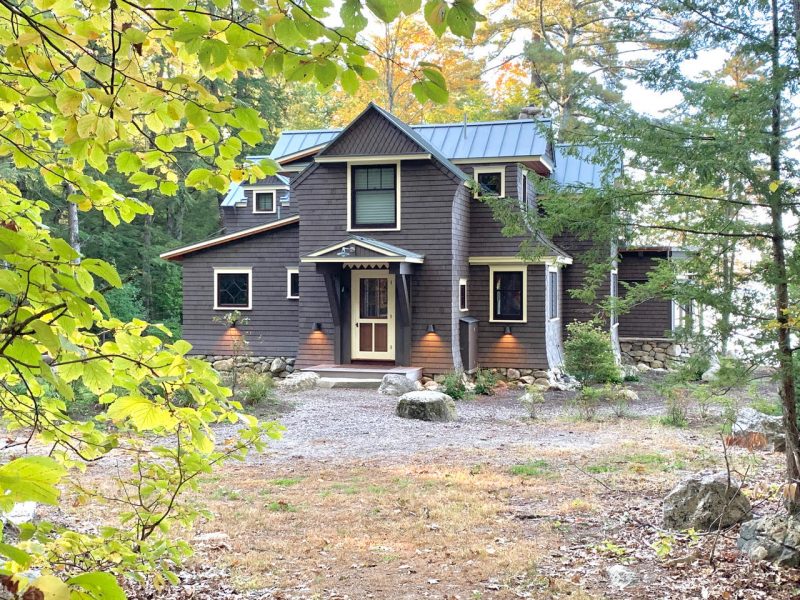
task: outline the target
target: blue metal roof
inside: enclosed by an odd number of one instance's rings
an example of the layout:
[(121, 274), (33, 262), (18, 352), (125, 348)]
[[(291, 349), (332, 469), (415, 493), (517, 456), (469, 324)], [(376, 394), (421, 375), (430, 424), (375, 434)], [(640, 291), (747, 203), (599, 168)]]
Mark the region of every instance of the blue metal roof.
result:
[(591, 187), (596, 188), (601, 187), (603, 174), (603, 166), (596, 161), (596, 151), (589, 146), (560, 144), (555, 147), (555, 168), (554, 179), (559, 185)]
[(245, 189), (255, 187), (263, 186), (267, 187), (286, 186), (290, 186), (290, 179), (278, 174), (261, 181), (254, 184), (244, 181), (237, 183), (231, 185), (228, 192), (221, 203), (221, 207), (231, 207), (235, 206), (240, 202), (245, 202), (244, 193)]
[(269, 157), (275, 159), (288, 156), (326, 144), (336, 136), (340, 131), (340, 129), (326, 129), (322, 130), (286, 131), (282, 132), (274, 148), (270, 153)]
[[(425, 124), (409, 126), (387, 111), (377, 107), (397, 124), (402, 124), (403, 128), (416, 134), (415, 141), (423, 140), (438, 153), (449, 160), (459, 160), (539, 156), (547, 153), (547, 132), (550, 126), (550, 120), (514, 120), (490, 122), (440, 124), (434, 125)], [(277, 159), (311, 149), (327, 143), (337, 136), (343, 130), (336, 129), (302, 131), (283, 131), (269, 157)]]

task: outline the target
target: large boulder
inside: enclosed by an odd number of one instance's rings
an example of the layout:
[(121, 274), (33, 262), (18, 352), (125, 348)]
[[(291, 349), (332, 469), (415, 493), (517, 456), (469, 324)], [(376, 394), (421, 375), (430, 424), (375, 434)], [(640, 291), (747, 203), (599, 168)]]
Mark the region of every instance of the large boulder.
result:
[(292, 373), (285, 378), (277, 380), (276, 386), (283, 391), (293, 393), (314, 389), (318, 386), (320, 378), (318, 374), (311, 372), (298, 372)]
[(732, 427), (732, 433), (735, 438), (745, 441), (748, 447), (759, 447), (778, 452), (785, 451), (786, 442), (785, 433), (781, 416), (773, 416), (762, 413), (752, 408), (748, 407), (740, 410)]
[(401, 374), (385, 374), (379, 388), (379, 393), (394, 396), (401, 396), (406, 393), (419, 390), (418, 383)]
[(451, 397), (441, 392), (429, 391), (414, 391), (402, 395), (399, 400), (396, 411), (397, 416), (404, 418), (417, 419), (428, 421), (435, 421), (439, 422), (452, 421), (457, 418), (455, 403)]
[(751, 520), (741, 526), (737, 545), (753, 562), (765, 561), (770, 562), (782, 567), (800, 567), (800, 518), (785, 515), (774, 515)]
[(664, 500), (663, 511), (663, 521), (666, 528), (677, 530), (690, 529), (712, 531), (720, 527), (726, 528), (745, 520), (750, 516), (751, 510), (750, 502), (741, 492), (739, 482), (732, 478), (729, 483), (727, 472), (719, 472), (712, 474), (696, 474), (680, 482)]
[(274, 374), (278, 374), (282, 372), (286, 369), (287, 364), (283, 358), (279, 357), (273, 360), (270, 368), (270, 372)]

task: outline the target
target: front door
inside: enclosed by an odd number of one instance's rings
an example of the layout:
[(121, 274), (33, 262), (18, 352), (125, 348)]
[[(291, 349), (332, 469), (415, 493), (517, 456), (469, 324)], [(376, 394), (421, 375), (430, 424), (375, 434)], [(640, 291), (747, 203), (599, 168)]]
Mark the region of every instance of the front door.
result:
[(351, 339), (352, 359), (385, 360), (395, 360), (395, 276), (384, 270), (353, 270), (352, 275), (351, 312), (352, 316)]

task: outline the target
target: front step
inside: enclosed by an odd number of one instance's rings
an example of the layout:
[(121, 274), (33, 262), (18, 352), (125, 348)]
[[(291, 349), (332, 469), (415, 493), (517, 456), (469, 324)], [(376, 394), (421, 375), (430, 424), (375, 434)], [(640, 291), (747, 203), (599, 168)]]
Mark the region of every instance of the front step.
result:
[(342, 377), (321, 377), (318, 381), (318, 387), (325, 389), (366, 389), (377, 390), (383, 379), (350, 378)]

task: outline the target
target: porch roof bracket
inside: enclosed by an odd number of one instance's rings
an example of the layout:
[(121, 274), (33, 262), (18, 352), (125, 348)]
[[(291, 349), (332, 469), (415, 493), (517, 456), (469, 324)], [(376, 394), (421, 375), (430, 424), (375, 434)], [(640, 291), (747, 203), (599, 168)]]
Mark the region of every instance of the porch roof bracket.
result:
[(341, 318), (342, 310), (341, 295), (339, 290), (339, 286), (337, 282), (337, 274), (334, 270), (327, 268), (318, 268), (318, 270), (322, 272), (324, 279), (327, 294), (329, 302), (329, 306), (334, 326), (341, 327)]

